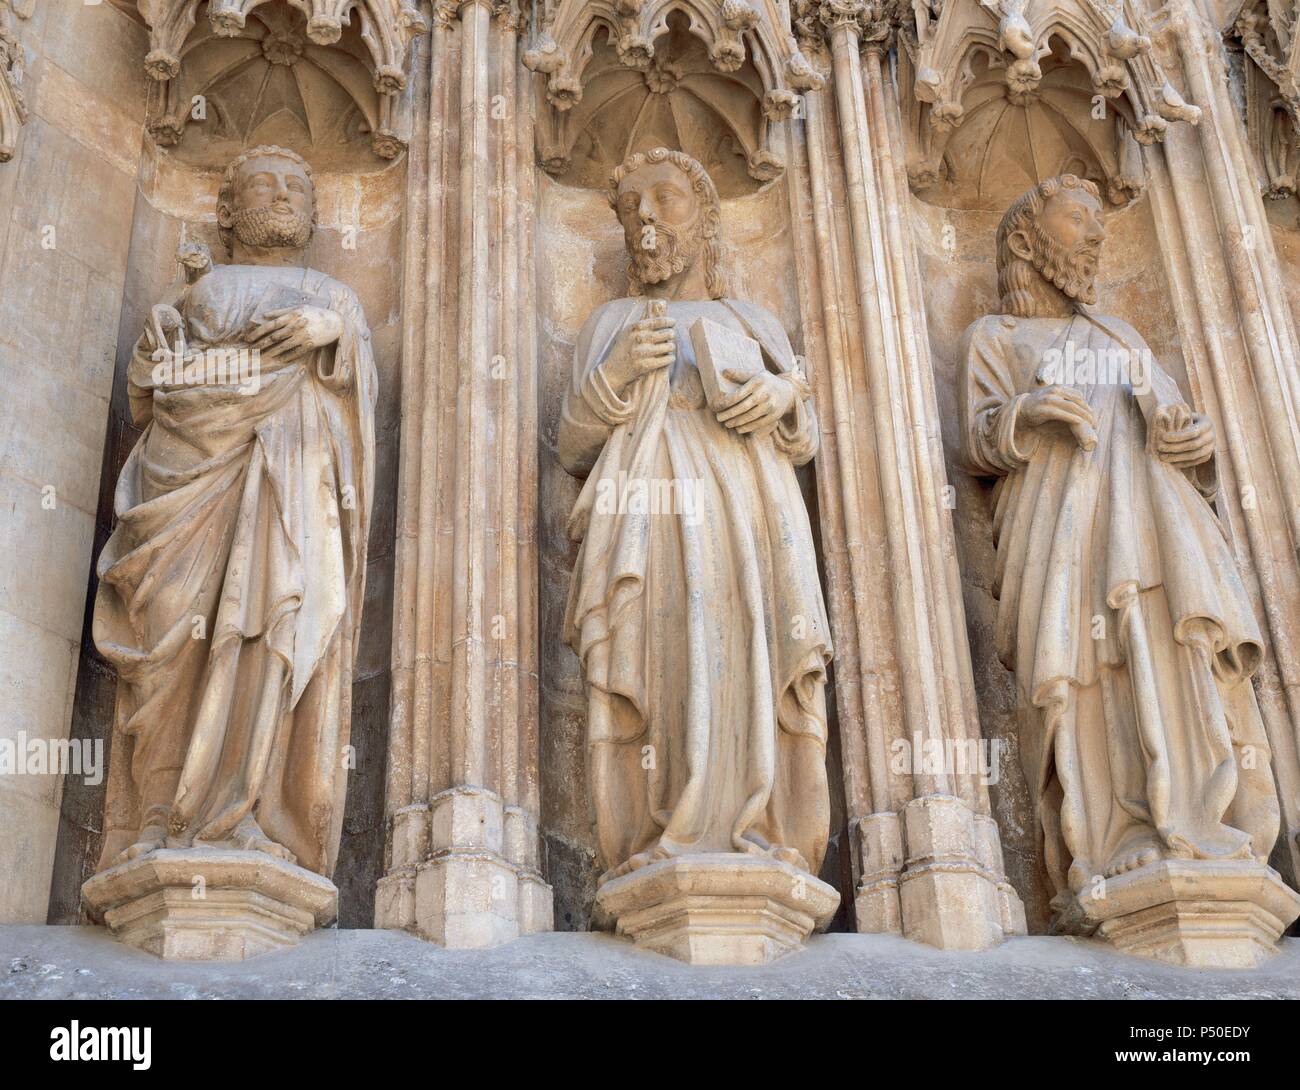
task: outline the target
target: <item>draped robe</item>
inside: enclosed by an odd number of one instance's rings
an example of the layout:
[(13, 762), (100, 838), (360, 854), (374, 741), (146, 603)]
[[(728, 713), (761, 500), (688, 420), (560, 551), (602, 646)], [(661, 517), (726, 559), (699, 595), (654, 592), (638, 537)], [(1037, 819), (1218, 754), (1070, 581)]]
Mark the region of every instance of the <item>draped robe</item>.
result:
[[(1069, 318), (988, 317), (970, 326), (963, 341), (962, 428), (964, 459), (974, 473), (996, 477), (993, 516), (997, 561), (993, 592), (998, 601), (996, 640), (1001, 662), (1015, 672), (1020, 718), (1020, 747), (1058, 912), (1095, 876), (1118, 873), (1158, 858), (1267, 859), (1278, 831), (1279, 818), (1266, 739), (1250, 679), (1260, 661), (1262, 640), (1223, 529), (1206, 497), (1215, 491), (1212, 462), (1188, 470), (1169, 465), (1148, 448), (1148, 412), (1184, 402), (1175, 382), (1157, 366), (1137, 331), (1112, 316), (1092, 320), (1082, 311)], [(1144, 353), (1151, 372), (1149, 393), (1110, 368), (1057, 375), (1085, 397), (1094, 414), (1099, 442), (1087, 452), (1063, 426), (1021, 429), (1016, 422), (1024, 397), (1046, 378), (1040, 369), (1073, 342), (1076, 366), (1087, 365), (1081, 351)]]
[(176, 302), (189, 350), (248, 348), (252, 330), (269, 310), (307, 304), (329, 309), (343, 319), (340, 339), (293, 362), (264, 358), (255, 390), (214, 369), (200, 383), (159, 369), (148, 333), (137, 342), (128, 375), (133, 415), (145, 428), (121, 472), (115, 496), (116, 526), (100, 557), (94, 640), (119, 677), (101, 870), (153, 822), (169, 828), (168, 845), (239, 845), (238, 833), (255, 825), (307, 868), (328, 875), (333, 869), (341, 831), (353, 661), (364, 590), (366, 544), (373, 484), (375, 372), (366, 320), (352, 289), (314, 270), (295, 267), (218, 266), (184, 289)]
[[(814, 456), (819, 441), (815, 418), (799, 381), (795, 405), (767, 436), (742, 435), (722, 425), (707, 407), (689, 336), (689, 326), (702, 315), (760, 341), (768, 369), (788, 376), (794, 369), (791, 347), (779, 322), (760, 308), (732, 300), (668, 303), (668, 315), (676, 320), (676, 359), (672, 367), (638, 379), (619, 397), (598, 370), (613, 350), (627, 351), (629, 327), (647, 314), (647, 300), (630, 298), (607, 303), (592, 315), (580, 335), (559, 429), (559, 457), (570, 473), (588, 478), (570, 519), (570, 535), (580, 542), (565, 620), (566, 640), (582, 661), (588, 693), (587, 746), (593, 817), (606, 879), (635, 856), (656, 858), (690, 852), (764, 853), (816, 872), (824, 855), (829, 829), (824, 685), (831, 649), (808, 517), (793, 469)], [(661, 484), (690, 482), (694, 501), (658, 511), (608, 501), (628, 482), (646, 482), (652, 496)]]

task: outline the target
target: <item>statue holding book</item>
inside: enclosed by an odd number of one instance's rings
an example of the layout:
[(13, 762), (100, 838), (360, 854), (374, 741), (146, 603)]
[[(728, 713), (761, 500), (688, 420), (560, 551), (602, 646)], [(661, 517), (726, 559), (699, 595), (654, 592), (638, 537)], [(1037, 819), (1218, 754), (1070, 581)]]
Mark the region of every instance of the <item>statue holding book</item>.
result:
[[(598, 908), (645, 945), (691, 961), (764, 960), (792, 948), (833, 910), (839, 896), (814, 878), (826, 849), (830, 819), (825, 757), (827, 731), (824, 687), (831, 648), (809, 520), (794, 470), (815, 456), (819, 436), (808, 389), (781, 324), (760, 306), (726, 297), (719, 259), (720, 204), (713, 183), (699, 163), (682, 153), (659, 148), (632, 155), (612, 174), (609, 199), (623, 226), (629, 257), (629, 296), (599, 306), (580, 333), (559, 431), (559, 456), (568, 472), (587, 479), (570, 520), (570, 534), (581, 543), (568, 602), (565, 637), (582, 662), (588, 694), (588, 765), (593, 813), (602, 867)], [(774, 941), (772, 920), (751, 921), (752, 942), (731, 909), (762, 891), (791, 901), (802, 922)], [(686, 886), (715, 909), (716, 934), (680, 903)], [(627, 502), (632, 487), (642, 496), (688, 496), (688, 503)]]

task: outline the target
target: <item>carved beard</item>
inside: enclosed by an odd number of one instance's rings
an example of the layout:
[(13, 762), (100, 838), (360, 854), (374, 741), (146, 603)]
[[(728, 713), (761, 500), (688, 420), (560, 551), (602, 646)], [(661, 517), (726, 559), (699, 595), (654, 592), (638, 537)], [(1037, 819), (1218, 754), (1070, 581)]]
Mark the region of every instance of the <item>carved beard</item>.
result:
[(1084, 242), (1072, 247), (1064, 246), (1035, 226), (1033, 265), (1042, 276), (1069, 297), (1090, 306), (1096, 302), (1095, 280), (1097, 275), (1100, 253), (1099, 245)]
[(680, 273), (693, 264), (701, 249), (702, 241), (694, 232), (689, 237), (689, 243), (685, 243), (677, 230), (663, 225), (655, 224), (655, 248), (651, 250), (642, 247), (640, 234), (635, 235), (629, 247), (629, 251), (637, 277), (643, 283), (649, 284), (658, 283)]
[(304, 249), (310, 240), (313, 229), (312, 218), (298, 213), (287, 207), (275, 205), (266, 207), (243, 208), (233, 213), (233, 229), (240, 242), (249, 247)]

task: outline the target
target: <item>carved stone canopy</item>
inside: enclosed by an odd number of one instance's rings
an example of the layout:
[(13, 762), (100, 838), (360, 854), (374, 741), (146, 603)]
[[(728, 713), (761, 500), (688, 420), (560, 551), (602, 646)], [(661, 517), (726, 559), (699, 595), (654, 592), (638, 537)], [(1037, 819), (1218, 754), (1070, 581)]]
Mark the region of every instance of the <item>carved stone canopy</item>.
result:
[(1125, 203), (1139, 193), (1145, 184), (1138, 144), (1161, 142), (1170, 122), (1198, 123), (1201, 111), (1183, 100), (1154, 58), (1140, 13), (1127, 1), (1110, 5), (1099, 0), (950, 0), (946, 5), (933, 1), (914, 5), (915, 18), (903, 33), (909, 79), (909, 175), (915, 189), (930, 199), (961, 207), (1000, 207), (1027, 184), (1065, 171), (1096, 180), (1113, 203)]
[(546, 170), (572, 185), (603, 186), (610, 170), (629, 152), (660, 145), (682, 149), (705, 165), (723, 197), (748, 191), (781, 175), (786, 165), (771, 141), (772, 126), (793, 116), (799, 107), (799, 92), (821, 87), (822, 78), (799, 51), (772, 0), (725, 0), (720, 4), (689, 0), (557, 0), (538, 4), (538, 26), (523, 63), (542, 77), (537, 132), (539, 159)]
[(150, 110), (149, 131), (160, 144), (187, 150), (182, 142), (189, 125), (204, 125), (210, 138), (201, 156), (217, 164), (239, 146), (260, 142), (282, 143), (306, 150), (320, 166), (367, 136), (374, 155), (394, 159), (406, 145), (405, 120), (401, 115), (410, 40), (429, 29), (417, 0), (139, 0), (139, 10), (151, 33), (145, 70), (159, 83)]
[(1246, 0), (1236, 18), (1232, 32), (1246, 54), (1246, 127), (1257, 162), (1264, 176), (1262, 189), (1268, 197), (1279, 198), (1297, 193), (1297, 171), (1300, 167), (1300, 36), (1297, 32), (1297, 10), (1294, 4), (1281, 3), (1276, 0)]
[(1018, 101), (1008, 94), (1000, 71), (990, 66), (985, 55), (975, 54), (970, 65), (974, 78), (964, 97), (961, 124), (937, 134), (930, 147), (940, 151), (936, 161), (912, 160), (910, 175), (913, 186), (927, 202), (954, 208), (998, 209), (1037, 181), (1064, 173), (1091, 179), (1114, 205), (1126, 204), (1141, 192), (1145, 180), (1139, 147), (1123, 116), (1110, 109), (1093, 109), (1096, 92), (1086, 71), (1073, 61), (1060, 43), (1055, 41), (1053, 51), (1040, 59), (1041, 78), (1034, 96)]

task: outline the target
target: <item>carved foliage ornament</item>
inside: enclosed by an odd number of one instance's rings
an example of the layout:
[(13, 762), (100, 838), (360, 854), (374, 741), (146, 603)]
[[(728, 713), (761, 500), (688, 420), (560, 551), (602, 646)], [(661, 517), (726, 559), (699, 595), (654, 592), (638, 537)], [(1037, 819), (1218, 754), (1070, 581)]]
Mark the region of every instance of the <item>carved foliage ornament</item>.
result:
[[(824, 80), (799, 49), (775, 0), (543, 0), (536, 8), (535, 33), (523, 60), (527, 68), (545, 77), (546, 108), (538, 118), (539, 157), (547, 170), (558, 175), (568, 169), (573, 151), (591, 116), (603, 110), (611, 96), (623, 98), (629, 93), (628, 80), (609, 79), (616, 69), (643, 76), (651, 97), (668, 96), (673, 112), (706, 110), (713, 126), (742, 151), (752, 180), (763, 182), (780, 175), (785, 165), (769, 147), (769, 124), (790, 118), (796, 110), (800, 92), (821, 88)], [(736, 95), (753, 97), (754, 108), (726, 104), (719, 99)], [(573, 115), (588, 92), (597, 97), (577, 119)], [(686, 33), (703, 45), (701, 50), (683, 48)], [(619, 148), (614, 162), (628, 149)]]
[(1246, 125), (1250, 141), (1265, 176), (1264, 191), (1267, 196), (1278, 198), (1297, 193), (1297, 171), (1300, 166), (1300, 37), (1297, 33), (1297, 10), (1295, 6), (1266, 0), (1247, 0), (1238, 14), (1233, 30), (1249, 60), (1246, 65)]
[[(235, 40), (256, 39), (266, 60), (274, 65), (291, 66), (306, 54), (346, 89), (371, 120), (373, 149), (381, 157), (394, 158), (405, 146), (395, 129), (396, 100), (407, 84), (406, 66), (411, 40), (428, 30), (428, 21), (415, 0), (207, 0), (207, 17), (210, 33), (196, 36), (194, 32), (203, 0), (137, 0), (140, 13), (150, 30), (150, 49), (145, 61), (146, 72), (163, 86), (162, 105), (149, 127), (161, 144), (177, 143), (188, 119), (189, 99), (179, 94), (183, 68), (195, 44), (218, 39)], [(367, 103), (341, 66), (344, 62), (320, 58), (320, 51), (337, 46), (354, 21), (364, 50), (363, 58), (379, 103)], [(306, 24), (304, 35), (276, 26), (277, 20), (268, 20), (270, 40), (248, 17), (268, 3), (300, 13)], [(221, 63), (205, 76), (221, 76)], [(185, 91), (202, 91), (192, 80)], [(213, 62), (207, 61), (204, 69), (213, 69)]]
[(893, 44), (898, 28), (907, 16), (911, 5), (904, 0), (793, 0), (791, 10), (793, 28), (801, 41), (813, 41), (841, 27), (850, 27), (856, 30), (860, 44), (866, 47), (888, 47)]

